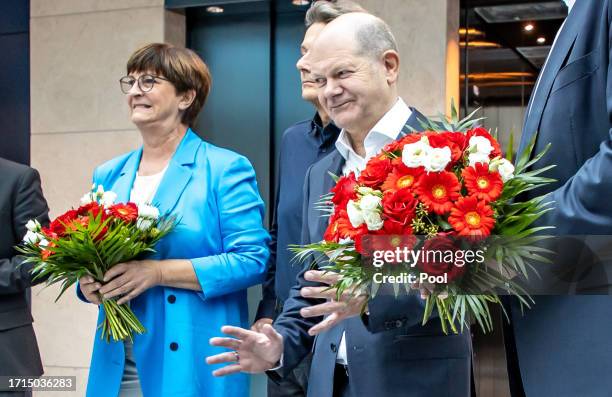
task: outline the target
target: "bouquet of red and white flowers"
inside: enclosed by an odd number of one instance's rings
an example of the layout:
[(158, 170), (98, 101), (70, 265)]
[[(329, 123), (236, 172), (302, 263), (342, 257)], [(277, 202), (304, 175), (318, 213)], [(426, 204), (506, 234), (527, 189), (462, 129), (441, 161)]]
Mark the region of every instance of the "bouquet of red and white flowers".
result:
[[(460, 121), (454, 109), (451, 119), (421, 120), (423, 131), (410, 134), (385, 146), (381, 153), (369, 160), (364, 170), (357, 176), (353, 173), (336, 179), (336, 186), (317, 205), (331, 216), (322, 242), (294, 248), (300, 261), (315, 253), (315, 264), (342, 275), (341, 281), (334, 286), (339, 294), (350, 288), (366, 289), (373, 297), (382, 282), (392, 283), (396, 295), (401, 284), (407, 290), (418, 288), (426, 300), (423, 325), (436, 307), (444, 331), (462, 329), (474, 318), (485, 332), (493, 329), (488, 303), (500, 304), (498, 291), (518, 297), (523, 305), (529, 306), (530, 296), (513, 279), (518, 275), (527, 277), (531, 265), (528, 260), (546, 261), (547, 250), (538, 246), (536, 242), (547, 237), (536, 233), (547, 227), (532, 227), (533, 222), (549, 209), (540, 197), (524, 202), (514, 202), (515, 196), (553, 181), (538, 175), (551, 167), (534, 170), (529, 169), (543, 156), (545, 151), (531, 160), (532, 142), (514, 166), (510, 158), (504, 157), (498, 141), (488, 130), (475, 126), (480, 119), (474, 120), (469, 116)], [(512, 140), (506, 153), (512, 154)]]
[[(105, 191), (100, 184), (96, 190), (94, 185), (91, 191), (83, 196), (80, 207), (70, 210), (54, 219), (48, 227), (43, 227), (35, 220), (29, 221), (26, 226), (28, 230), (21, 246), (16, 248), (26, 257), (24, 263), (34, 263), (33, 274), (35, 279), (45, 278), (47, 285), (61, 283), (61, 290), (56, 300), (83, 276), (89, 275), (102, 284), (104, 275), (114, 265), (136, 259), (147, 253), (154, 252), (153, 248), (158, 241), (173, 230), (176, 225), (176, 218), (167, 214), (160, 215), (158, 208), (149, 204), (115, 203), (117, 196), (113, 191)], [(102, 299), (102, 307), (105, 312), (105, 318), (102, 324), (102, 338), (115, 341), (128, 339), (132, 340), (134, 333), (142, 334), (146, 330), (127, 304), (120, 305), (113, 299)]]

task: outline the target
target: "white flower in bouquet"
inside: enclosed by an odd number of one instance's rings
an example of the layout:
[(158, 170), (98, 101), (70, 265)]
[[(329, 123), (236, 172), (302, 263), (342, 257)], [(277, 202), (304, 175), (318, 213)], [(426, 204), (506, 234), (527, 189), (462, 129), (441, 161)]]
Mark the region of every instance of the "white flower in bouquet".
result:
[(139, 218), (143, 218), (155, 220), (159, 218), (159, 209), (156, 207), (152, 205), (144, 203), (140, 204), (138, 204), (138, 214)]
[(363, 217), (367, 226), (368, 230), (373, 231), (382, 229), (384, 223), (379, 212), (377, 211), (364, 211), (363, 213)]
[(426, 157), (427, 157), (430, 148), (427, 137), (423, 137), (417, 142), (405, 145), (402, 152), (402, 162), (407, 166), (413, 168), (419, 167), (423, 165)]
[(95, 198), (91, 192), (89, 192), (82, 196), (80, 200), (80, 205), (83, 206), (95, 201)]
[(101, 200), (100, 198), (100, 204), (107, 208), (112, 206), (117, 198), (117, 194), (111, 191), (107, 191), (102, 194)]
[(137, 228), (143, 231), (145, 231), (149, 230), (152, 226), (153, 224), (153, 220), (149, 219), (142, 218), (138, 218), (136, 222), (136, 224)]
[(38, 221), (34, 219), (35, 220), (29, 220), (26, 224), (26, 229), (31, 232), (37, 232), (41, 230), (41, 226), (39, 222)]
[(469, 166), (470, 166), (474, 167), (476, 163), (483, 163), (488, 164), (490, 160), (488, 154), (478, 153), (472, 153), (468, 155)]
[(347, 214), (350, 222), (353, 227), (358, 227), (365, 222), (364, 218), (360, 209), (357, 205), (353, 200), (349, 200), (347, 204)]
[(49, 243), (45, 238), (42, 238), (39, 243), (39, 246), (42, 247), (46, 247), (50, 244)]
[(27, 243), (35, 244), (40, 241), (44, 239), (42, 235), (33, 231), (30, 230), (29, 229), (23, 239), (24, 242)]
[(498, 171), (504, 183), (513, 178), (515, 169), (513, 164), (505, 158), (496, 158), (490, 163), (489, 170), (492, 171)]
[(429, 148), (426, 155), (423, 159), (422, 164), (427, 172), (438, 172), (443, 171), (451, 160), (451, 151), (449, 147), (445, 147), (441, 148)]
[(359, 207), (362, 212), (378, 212), (378, 210), (381, 205), (382, 199), (380, 196), (373, 194), (369, 194), (362, 197), (359, 202)]
[(486, 137), (478, 136), (472, 136), (469, 141), (469, 151), (471, 154), (476, 153), (484, 155), (489, 156), (494, 149), (490, 141)]

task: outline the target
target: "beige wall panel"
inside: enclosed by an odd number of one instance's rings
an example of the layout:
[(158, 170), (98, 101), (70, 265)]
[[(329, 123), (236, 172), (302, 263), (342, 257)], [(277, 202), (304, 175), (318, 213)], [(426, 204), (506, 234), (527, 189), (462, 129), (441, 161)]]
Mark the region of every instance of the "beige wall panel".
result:
[(146, 43), (163, 40), (164, 28), (164, 12), (163, 7), (103, 12), (31, 19), (31, 128), (33, 134), (79, 131), (100, 131), (133, 128), (127, 116), (127, 109), (117, 80), (125, 74), (125, 63), (134, 50)]
[[(459, 6), (455, 4), (456, 0), (360, 0), (359, 3), (369, 11), (385, 20), (390, 26), (396, 38), (400, 53), (400, 77), (398, 85), (400, 94), (409, 105), (415, 107), (426, 115), (433, 115), (446, 110), (451, 96), (457, 97), (459, 93), (458, 88), (459, 61), (456, 36), (459, 23)], [(454, 44), (448, 41), (455, 38)]]
[(81, 397), (85, 396), (88, 372), (88, 368), (58, 366), (49, 366), (45, 368), (45, 375), (54, 376), (76, 376), (76, 390), (72, 392), (62, 391), (41, 391), (33, 392), (33, 397)]
[(36, 17), (90, 12), (116, 10), (124, 10), (144, 7), (163, 6), (165, 0), (31, 0), (30, 7), (30, 13), (31, 17)]
[(96, 166), (118, 155), (139, 147), (141, 141), (140, 134), (133, 130), (93, 133), (38, 134), (31, 137), (32, 166), (38, 169), (41, 175), (43, 190), (50, 207), (50, 213), (52, 217), (59, 215), (73, 206), (77, 205), (80, 198), (91, 186), (91, 177)]

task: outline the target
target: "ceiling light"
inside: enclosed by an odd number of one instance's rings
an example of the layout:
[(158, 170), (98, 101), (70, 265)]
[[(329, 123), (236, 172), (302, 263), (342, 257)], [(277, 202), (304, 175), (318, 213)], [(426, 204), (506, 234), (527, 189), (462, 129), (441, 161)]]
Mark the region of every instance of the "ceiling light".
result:
[(530, 23), (529, 23), (525, 25), (524, 24), (524, 29), (526, 32), (530, 32), (533, 31), (534, 27), (534, 25)]
[(210, 6), (206, 8), (206, 11), (209, 13), (217, 14), (225, 12), (223, 11), (225, 10), (221, 7), (217, 6)]
[(546, 41), (545, 37), (538, 37), (537, 39), (537, 43), (540, 44), (544, 44)]
[(310, 1), (308, 0), (292, 0), (292, 4), (296, 6), (305, 6), (310, 4)]

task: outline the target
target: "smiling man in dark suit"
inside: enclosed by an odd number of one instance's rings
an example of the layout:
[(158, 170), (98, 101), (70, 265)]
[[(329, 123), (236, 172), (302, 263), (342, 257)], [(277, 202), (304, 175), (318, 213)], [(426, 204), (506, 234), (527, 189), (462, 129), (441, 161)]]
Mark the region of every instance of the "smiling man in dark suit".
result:
[[(537, 166), (557, 165), (548, 175), (558, 181), (549, 187), (551, 210), (538, 221), (542, 225), (553, 225), (555, 235), (612, 235), (612, 121), (612, 72), (610, 59), (612, 42), (612, 2), (608, 0), (567, 0), (569, 14), (560, 30), (538, 80), (527, 109), (520, 152), (538, 132), (534, 153), (539, 153), (551, 141), (551, 149)], [(513, 397), (612, 396), (612, 332), (612, 297), (604, 295), (538, 296), (532, 308), (522, 315), (518, 307), (512, 307), (513, 333), (508, 333), (509, 372)], [(526, 199), (543, 193), (535, 190)]]
[[(48, 223), (48, 208), (41, 189), (40, 177), (37, 171), (29, 167), (0, 158), (0, 376), (38, 376), (44, 373), (32, 324), (33, 320), (30, 311), (27, 295), (28, 288), (32, 285), (32, 278), (29, 272), (32, 268), (32, 264), (21, 265), (22, 257), (17, 255), (14, 246), (21, 242), (26, 233), (26, 223), (31, 219), (36, 219), (43, 225)], [(31, 395), (30, 392), (11, 392), (0, 389), (0, 396), (18, 397)]]
[[(226, 326), (223, 331), (235, 338), (213, 338), (210, 343), (236, 350), (208, 358), (209, 363), (233, 362), (233, 364), (215, 371), (218, 376), (239, 372), (259, 372), (274, 368), (270, 375), (286, 376), (310, 350), (314, 350), (307, 396), (317, 397), (348, 396), (406, 397), (427, 396), (468, 397), (471, 348), (469, 333), (445, 336), (438, 321), (431, 321), (425, 326), (421, 325), (425, 302), (417, 295), (405, 295), (395, 298), (392, 294), (379, 292), (374, 300), (360, 293), (346, 293), (337, 302), (334, 290), (327, 289), (336, 279), (335, 275), (309, 269), (311, 263), (307, 263), (283, 308), (283, 312), (273, 324), (264, 326), (260, 333)], [(374, 156), (387, 144), (409, 132), (410, 128), (420, 128), (418, 119), (423, 117), (416, 109), (408, 107), (398, 95), (399, 56), (394, 38), (387, 24), (367, 13), (351, 13), (339, 17), (327, 25), (317, 38), (307, 59), (311, 66), (312, 77), (319, 86), (318, 98), (336, 124), (342, 128), (336, 144), (336, 150), (313, 165), (306, 174), (304, 192), (302, 244), (320, 242), (328, 222), (314, 205), (333, 187), (334, 182), (329, 173), (340, 175), (363, 170), (368, 160)], [(361, 308), (367, 302), (370, 314), (360, 319)]]

